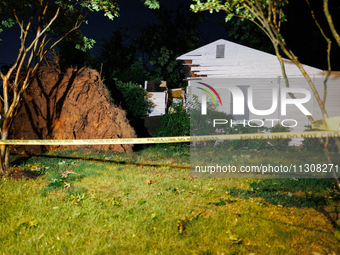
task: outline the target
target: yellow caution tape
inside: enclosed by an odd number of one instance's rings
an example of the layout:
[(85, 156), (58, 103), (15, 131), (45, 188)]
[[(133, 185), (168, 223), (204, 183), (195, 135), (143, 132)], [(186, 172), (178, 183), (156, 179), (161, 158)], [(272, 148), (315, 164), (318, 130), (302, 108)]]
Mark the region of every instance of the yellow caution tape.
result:
[(317, 138), (336, 137), (340, 137), (340, 131), (306, 131), (302, 132), (286, 132), (264, 133), (237, 134), (215, 135), (193, 136), (164, 137), (142, 138), (133, 138), (111, 139), (88, 139), (66, 140), (0, 140), (0, 145), (4, 144), (9, 145), (98, 145), (121, 144), (141, 144), (164, 143), (171, 143), (188, 142), (199, 141), (222, 140), (236, 140), (259, 139), (276, 139), (299, 138)]
[(315, 121), (312, 123), (312, 127), (313, 129), (326, 130), (331, 130), (336, 131), (340, 130), (340, 116), (335, 116), (337, 117), (325, 118), (327, 119), (322, 119)]

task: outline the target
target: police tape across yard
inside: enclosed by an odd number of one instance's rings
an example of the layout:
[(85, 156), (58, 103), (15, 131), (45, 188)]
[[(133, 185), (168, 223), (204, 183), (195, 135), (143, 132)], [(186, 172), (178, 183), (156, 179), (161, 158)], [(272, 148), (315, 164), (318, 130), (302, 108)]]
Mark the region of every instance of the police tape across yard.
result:
[(266, 140), (271, 139), (303, 138), (329, 138), (340, 137), (340, 131), (305, 131), (303, 132), (286, 132), (264, 133), (235, 134), (215, 135), (191, 136), (163, 137), (141, 138), (128, 138), (106, 139), (79, 139), (71, 140), (73, 139), (63, 140), (0, 140), (0, 145), (68, 145), (98, 145), (121, 144), (142, 144), (165, 143), (173, 143), (188, 142), (201, 141), (224, 140), (237, 140), (260, 139)]

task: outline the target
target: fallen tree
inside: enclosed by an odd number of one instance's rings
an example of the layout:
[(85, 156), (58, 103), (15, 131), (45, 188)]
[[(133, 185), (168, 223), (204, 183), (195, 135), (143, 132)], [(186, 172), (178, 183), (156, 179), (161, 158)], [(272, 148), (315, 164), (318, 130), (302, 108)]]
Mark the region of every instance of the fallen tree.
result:
[[(136, 137), (134, 129), (130, 125), (126, 117), (125, 111), (120, 108), (113, 105), (110, 96), (97, 71), (88, 68), (76, 69), (68, 69), (64, 74), (55, 66), (41, 66), (30, 86), (23, 94), (18, 113), (13, 121), (11, 131), (11, 139), (104, 139), (127, 138)], [(123, 145), (66, 146), (35, 146), (29, 145), (11, 148), (18, 150), (36, 154), (48, 150), (58, 150), (90, 147), (105, 150), (109, 149), (119, 151), (132, 151), (132, 145)]]

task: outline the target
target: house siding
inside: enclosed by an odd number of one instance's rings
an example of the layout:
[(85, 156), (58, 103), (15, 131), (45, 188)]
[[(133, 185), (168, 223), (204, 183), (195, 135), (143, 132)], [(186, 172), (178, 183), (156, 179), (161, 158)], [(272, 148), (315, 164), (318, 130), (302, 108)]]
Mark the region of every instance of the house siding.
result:
[[(185, 61), (183, 62), (190, 67), (190, 71), (191, 77), (187, 77), (189, 86), (203, 82), (212, 85), (215, 89), (222, 88), (227, 83), (238, 86), (250, 86), (254, 88), (253, 102), (255, 109), (262, 110), (269, 109), (272, 105), (272, 92), (271, 87), (275, 87), (279, 90), (286, 87), (282, 74), (281, 66), (276, 56), (225, 40), (221, 39), (185, 54), (176, 59)], [(314, 120), (323, 119), (324, 117), (316, 99), (308, 83), (301, 73), (297, 66), (289, 60), (284, 58), (285, 68), (291, 88), (305, 88), (311, 92), (312, 98), (309, 102), (303, 104), (311, 113)], [(255, 115), (249, 111), (249, 119), (278, 119), (282, 121), (286, 119), (295, 119), (299, 125), (291, 129), (296, 133), (305, 130), (307, 125), (311, 125), (309, 119), (294, 105), (287, 105), (287, 115), (281, 115), (280, 94), (278, 106), (275, 112), (265, 117)], [(340, 72), (333, 72), (327, 83), (327, 97), (325, 106), (329, 117), (339, 116), (340, 112)], [(324, 89), (323, 82), (325, 78), (326, 72), (320, 69), (305, 65), (302, 66), (311, 78), (322, 100)], [(223, 110), (227, 113), (232, 113), (230, 104), (231, 92), (224, 90), (224, 101), (229, 102), (224, 105)], [(216, 57), (222, 54), (216, 52), (218, 47), (224, 49), (224, 58)], [(305, 97), (305, 94), (294, 93), (297, 98)], [(299, 144), (302, 139), (298, 139), (294, 143)], [(266, 126), (270, 127), (272, 123), (266, 122)]]

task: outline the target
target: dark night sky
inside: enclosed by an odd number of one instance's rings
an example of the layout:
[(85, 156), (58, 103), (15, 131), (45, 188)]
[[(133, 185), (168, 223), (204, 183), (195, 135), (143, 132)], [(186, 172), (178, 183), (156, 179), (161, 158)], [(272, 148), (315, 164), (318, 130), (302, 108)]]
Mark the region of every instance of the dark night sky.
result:
[[(98, 13), (94, 12), (89, 14), (89, 25), (82, 24), (81, 29), (84, 34), (88, 37), (96, 40), (96, 43), (94, 47), (90, 52), (96, 54), (102, 43), (102, 39), (110, 37), (113, 30), (119, 27), (127, 27), (132, 35), (137, 35), (140, 29), (145, 25), (152, 24), (156, 22), (155, 16), (151, 10), (144, 6), (143, 2), (139, 0), (122, 0), (120, 3), (120, 16), (111, 21), (100, 12)], [(2, 41), (0, 47), (0, 65), (13, 63), (17, 55), (20, 46), (19, 39), (19, 28), (13, 28), (11, 29), (5, 29), (1, 34)], [(227, 35), (224, 28), (219, 24), (218, 20), (223, 22), (224, 18), (223, 13), (211, 15), (206, 13), (208, 20), (201, 25), (200, 30), (203, 36), (209, 40), (203, 43), (209, 43), (221, 38), (226, 39)], [(169, 8), (176, 8), (176, 1), (172, 0), (164, 1), (164, 4)], [(190, 0), (181, 0), (182, 2), (189, 3), (194, 3)]]

